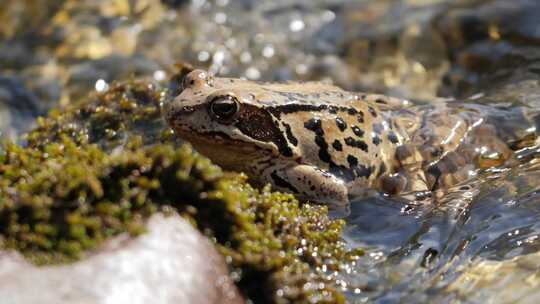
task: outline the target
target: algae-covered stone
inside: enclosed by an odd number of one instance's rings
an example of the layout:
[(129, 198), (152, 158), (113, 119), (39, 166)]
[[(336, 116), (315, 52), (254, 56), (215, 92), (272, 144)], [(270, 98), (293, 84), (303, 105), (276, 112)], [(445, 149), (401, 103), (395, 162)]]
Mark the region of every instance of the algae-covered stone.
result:
[(44, 145), (41, 150), (22, 148), (12, 144), (6, 146), (0, 162), (0, 173), (3, 177), (0, 186), (2, 201), (0, 205), (0, 230), (3, 248), (16, 248), (34, 262), (47, 263), (71, 260), (82, 257), (84, 250), (93, 249), (109, 237), (127, 231), (135, 235), (144, 231), (144, 220), (157, 211), (177, 212), (193, 220), (198, 228), (216, 240), (219, 250), (226, 256), (241, 289), (251, 298), (272, 301), (279, 298), (298, 299), (320, 298), (332, 301), (342, 298), (330, 282), (312, 270), (319, 266), (336, 265), (354, 256), (347, 252), (340, 241), (341, 222), (328, 220), (325, 207), (301, 205), (290, 195), (254, 189), (246, 183), (243, 175), (224, 174), (206, 159), (196, 154), (186, 145), (177, 150), (170, 145), (141, 146), (140, 141), (133, 141), (120, 152), (107, 154), (94, 145), (77, 145), (66, 137), (62, 141)]
[(106, 92), (93, 94), (86, 100), (81, 103), (69, 106), (61, 111), (57, 110), (51, 111), (47, 117), (38, 119), (36, 128), (25, 136), (29, 147), (39, 147), (47, 143), (59, 141), (61, 136), (69, 136), (76, 144), (93, 143), (99, 144), (101, 148), (109, 150), (117, 146), (123, 145), (130, 134), (142, 135), (146, 143), (153, 143), (157, 141), (165, 129), (161, 117), (160, 107), (167, 96), (167, 88), (160, 83), (136, 80), (128, 82), (112, 84)]
[(301, 204), (291, 195), (273, 192), (268, 188), (258, 190), (251, 187), (243, 174), (225, 173), (187, 146), (173, 142), (170, 131), (161, 121), (160, 108), (169, 93), (166, 86), (140, 80), (112, 85), (108, 91), (61, 112), (57, 111), (40, 120), (38, 127), (27, 136), (27, 147), (5, 144), (0, 160), (0, 234), (2, 248), (16, 248), (35, 263), (55, 263), (82, 258), (87, 250), (95, 249), (107, 239), (126, 231), (134, 235), (144, 232), (146, 219), (158, 211), (181, 214), (214, 241), (230, 266), (231, 275), (244, 295), (258, 303), (273, 302), (343, 302), (344, 298), (331, 276), (325, 274), (340, 270), (343, 265), (359, 256), (362, 252), (347, 250), (340, 238), (342, 221), (328, 219), (326, 207)]

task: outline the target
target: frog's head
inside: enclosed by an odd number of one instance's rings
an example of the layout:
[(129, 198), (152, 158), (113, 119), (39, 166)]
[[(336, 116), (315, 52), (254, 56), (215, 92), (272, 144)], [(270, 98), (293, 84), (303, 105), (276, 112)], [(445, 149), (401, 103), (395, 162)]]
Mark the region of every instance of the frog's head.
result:
[(265, 107), (261, 101), (267, 94), (261, 85), (250, 81), (226, 78), (214, 78), (206, 72), (201, 70), (195, 70), (184, 76), (182, 92), (165, 108), (165, 115), (167, 120), (179, 137), (190, 142), (195, 148), (218, 164), (229, 169), (243, 169), (249, 162), (265, 156), (274, 157), (293, 157), (293, 152), (276, 119)]

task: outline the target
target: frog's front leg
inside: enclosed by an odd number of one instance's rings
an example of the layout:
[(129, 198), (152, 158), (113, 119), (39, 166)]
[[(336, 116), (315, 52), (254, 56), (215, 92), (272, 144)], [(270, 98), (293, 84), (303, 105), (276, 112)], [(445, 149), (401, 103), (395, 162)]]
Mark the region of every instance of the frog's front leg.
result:
[(312, 201), (340, 208), (347, 206), (349, 202), (348, 197), (348, 191), (345, 182), (331, 174), (313, 166), (305, 165), (295, 165), (288, 167), (275, 168), (266, 172), (267, 177), (276, 189), (294, 193), (301, 199)]

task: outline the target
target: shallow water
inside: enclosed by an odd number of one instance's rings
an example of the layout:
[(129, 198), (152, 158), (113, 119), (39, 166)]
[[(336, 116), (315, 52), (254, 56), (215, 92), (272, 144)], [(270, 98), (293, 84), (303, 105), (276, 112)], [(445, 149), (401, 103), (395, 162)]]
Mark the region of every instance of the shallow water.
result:
[[(31, 4), (10, 4), (0, 17), (5, 26), (0, 29), (0, 137), (15, 137), (30, 129), (35, 118), (51, 108), (77, 102), (90, 92), (106, 89), (112, 81), (145, 76), (161, 82), (167, 79), (175, 62), (185, 60), (220, 74), (265, 80), (294, 80), (330, 79), (346, 89), (385, 93), (426, 103), (442, 98), (462, 98), (477, 95), (476, 103), (540, 106), (540, 4), (533, 0), (405, 1), (291, 1), (226, 1), (142, 1), (115, 1), (50, 1), (49, 5)], [(481, 184), (480, 192), (472, 201), (448, 198), (444, 205), (411, 206), (380, 196), (353, 202), (343, 237), (351, 247), (365, 247), (368, 253), (345, 273), (339, 274), (350, 302), (426, 302), (435, 299), (442, 302), (506, 302), (510, 299), (533, 303), (540, 301), (538, 271), (535, 267), (521, 267), (525, 258), (528, 264), (540, 261), (540, 171), (532, 151), (519, 165), (490, 174)], [(470, 274), (486, 278), (479, 286), (487, 292), (480, 294)], [(495, 269), (508, 280), (488, 279)]]
[[(404, 297), (410, 300), (423, 301), (429, 296), (446, 294), (445, 287), (455, 281), (462, 272), (466, 272), (472, 261), (476, 262), (484, 260), (505, 261), (518, 256), (537, 253), (540, 248), (540, 206), (539, 185), (530, 185), (520, 192), (516, 187), (524, 177), (510, 175), (501, 179), (498, 185), (484, 189), (472, 203), (464, 207), (454, 208), (448, 205), (436, 207), (430, 206), (421, 207), (411, 211), (404, 211), (403, 204), (386, 199), (365, 199), (354, 204), (351, 215), (347, 218), (348, 228), (344, 235), (351, 245), (369, 248), (362, 269), (372, 281), (366, 287), (366, 292), (361, 292), (371, 300), (382, 303)], [(538, 168), (527, 171), (527, 178), (537, 183), (540, 172)], [(498, 294), (488, 294), (487, 299), (497, 302)], [(451, 200), (447, 204), (457, 203)], [(536, 274), (534, 269), (530, 275)]]

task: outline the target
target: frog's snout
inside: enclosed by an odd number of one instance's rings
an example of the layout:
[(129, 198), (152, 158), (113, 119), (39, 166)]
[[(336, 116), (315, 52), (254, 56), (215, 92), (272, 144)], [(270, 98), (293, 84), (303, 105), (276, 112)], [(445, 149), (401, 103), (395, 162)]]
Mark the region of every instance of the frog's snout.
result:
[(181, 119), (186, 116), (191, 114), (195, 112), (195, 108), (193, 106), (183, 105), (185, 106), (179, 105), (175, 102), (172, 102), (166, 106), (165, 111), (165, 116), (166, 120), (170, 123), (172, 123)]

